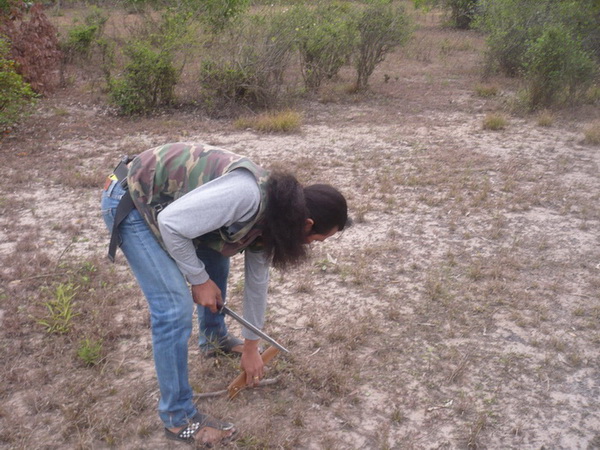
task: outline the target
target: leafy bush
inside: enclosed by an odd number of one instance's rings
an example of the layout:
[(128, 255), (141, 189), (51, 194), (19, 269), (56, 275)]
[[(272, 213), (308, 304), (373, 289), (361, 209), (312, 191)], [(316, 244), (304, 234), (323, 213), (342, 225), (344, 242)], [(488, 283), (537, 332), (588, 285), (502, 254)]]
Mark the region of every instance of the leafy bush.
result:
[(556, 25), (545, 30), (541, 36), (530, 45), (525, 55), (526, 76), (528, 81), (529, 99), (530, 105), (535, 108), (564, 102), (568, 99), (574, 102), (585, 93), (592, 82), (596, 66), (589, 54), (584, 51), (580, 41), (574, 39), (570, 33), (562, 26)]
[(377, 65), (382, 62), (390, 51), (407, 41), (411, 33), (408, 19), (401, 7), (395, 7), (390, 0), (371, 0), (368, 5), (361, 13), (358, 19), (357, 25), (359, 33), (359, 39), (356, 50), (355, 63), (357, 74), (357, 89), (362, 90), (367, 87), (368, 80)]
[(223, 41), (214, 47), (214, 53), (206, 56), (201, 65), (199, 80), (203, 103), (209, 112), (221, 115), (227, 115), (239, 106), (264, 108), (274, 106), (278, 100), (281, 91), (284, 86), (284, 75), (293, 47), (294, 29), (287, 20), (287, 16), (276, 15), (272, 17), (247, 16), (235, 29), (223, 35)]
[(32, 5), (19, 0), (6, 0), (0, 11), (0, 35), (5, 36), (11, 45), (10, 59), (15, 60), (17, 70), (36, 92), (44, 94), (51, 92), (57, 82), (55, 75), (61, 59), (61, 53), (58, 46), (57, 30), (50, 22), (44, 12), (41, 4)]
[(230, 23), (245, 11), (246, 11), (249, 5), (249, 0), (203, 0), (200, 2), (195, 2), (191, 1), (190, 3), (200, 5), (201, 19), (216, 31), (221, 31)]
[(357, 38), (357, 31), (354, 25), (353, 9), (347, 4), (342, 3), (324, 4), (319, 5), (315, 8), (304, 6), (298, 6), (290, 16), (292, 20), (296, 25), (296, 43), (301, 59), (303, 76), (306, 88), (312, 90), (318, 88), (325, 77), (330, 78), (336, 75), (342, 66), (349, 60)]
[(461, 29), (469, 29), (476, 16), (479, 0), (414, 0), (414, 3), (417, 8), (429, 6), (441, 7), (450, 12), (450, 19), (452, 26)]
[(90, 12), (85, 18), (83, 24), (77, 25), (70, 29), (67, 34), (67, 39), (61, 45), (64, 52), (70, 59), (76, 56), (82, 57), (88, 59), (93, 44), (98, 42), (101, 37), (108, 18), (98, 7), (92, 7)]
[(125, 66), (124, 75), (120, 78), (112, 81), (110, 87), (110, 97), (112, 101), (119, 109), (122, 114), (127, 115), (146, 113), (158, 106), (171, 104), (174, 99), (174, 89), (178, 79), (178, 75), (173, 63), (173, 55), (165, 51), (155, 49), (145, 42), (137, 42), (126, 47), (125, 52), (129, 59), (129, 63)]
[(530, 42), (535, 41), (542, 33), (546, 25), (552, 21), (552, 13), (547, 7), (547, 0), (481, 0), (482, 12), (477, 21), (477, 26), (487, 33), (487, 59), (488, 71), (497, 69), (509, 76), (515, 76), (522, 73), (525, 61), (525, 56)]
[(27, 106), (31, 104), (35, 95), (30, 87), (16, 71), (14, 61), (8, 59), (9, 49), (9, 45), (5, 40), (0, 38), (0, 131), (4, 131), (8, 128), (23, 115)]

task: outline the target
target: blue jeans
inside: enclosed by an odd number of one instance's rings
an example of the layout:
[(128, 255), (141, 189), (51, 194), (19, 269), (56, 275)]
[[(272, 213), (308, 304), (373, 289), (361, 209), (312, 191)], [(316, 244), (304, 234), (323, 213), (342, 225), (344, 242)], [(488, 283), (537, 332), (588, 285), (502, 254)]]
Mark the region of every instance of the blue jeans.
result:
[[(194, 304), (188, 284), (174, 261), (167, 252), (163, 249), (139, 212), (135, 209), (124, 219), (119, 228), (122, 243), (121, 248), (148, 302), (151, 318), (153, 352), (155, 365), (161, 396), (158, 407), (160, 417), (166, 427), (171, 428), (184, 425), (196, 414), (197, 410), (193, 402), (193, 392), (189, 384), (188, 371), (188, 342), (191, 335)], [(199, 255), (205, 263), (208, 274), (219, 287), (225, 292), (230, 259), (210, 249), (202, 249)], [(198, 307), (201, 339), (201, 344), (205, 336), (220, 337), (227, 333), (223, 315), (208, 312), (202, 307)], [(101, 203), (102, 214), (108, 229), (112, 230), (116, 209), (119, 201), (125, 192), (118, 182), (113, 182), (107, 190), (103, 191)]]

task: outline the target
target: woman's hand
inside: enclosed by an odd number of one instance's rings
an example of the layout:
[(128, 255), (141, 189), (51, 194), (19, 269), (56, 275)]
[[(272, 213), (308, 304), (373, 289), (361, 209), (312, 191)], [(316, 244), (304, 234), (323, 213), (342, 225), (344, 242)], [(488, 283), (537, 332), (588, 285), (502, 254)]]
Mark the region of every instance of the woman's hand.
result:
[(245, 339), (244, 347), (241, 359), (241, 366), (246, 374), (246, 384), (250, 386), (257, 386), (259, 382), (264, 376), (264, 364), (261, 356), (258, 350), (258, 340), (253, 340)]
[(213, 281), (209, 279), (207, 282), (197, 285), (192, 285), (191, 289), (194, 302), (202, 306), (209, 308), (212, 313), (217, 313), (219, 306), (223, 303), (221, 295), (221, 291)]

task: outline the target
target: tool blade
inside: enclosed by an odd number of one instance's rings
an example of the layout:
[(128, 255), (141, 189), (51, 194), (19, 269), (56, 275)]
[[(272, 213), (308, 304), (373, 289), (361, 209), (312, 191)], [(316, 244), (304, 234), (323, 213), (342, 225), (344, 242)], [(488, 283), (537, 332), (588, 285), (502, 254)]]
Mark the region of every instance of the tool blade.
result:
[(229, 308), (227, 306), (223, 305), (220, 310), (222, 312), (228, 315), (237, 321), (242, 325), (254, 333), (280, 350), (285, 353), (289, 353), (289, 350), (284, 347), (272, 338), (252, 324), (247, 321)]

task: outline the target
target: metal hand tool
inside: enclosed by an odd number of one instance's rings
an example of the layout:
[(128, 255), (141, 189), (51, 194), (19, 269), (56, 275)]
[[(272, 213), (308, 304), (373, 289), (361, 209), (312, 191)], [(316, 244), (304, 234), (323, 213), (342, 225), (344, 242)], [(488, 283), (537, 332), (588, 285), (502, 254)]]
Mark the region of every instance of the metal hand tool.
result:
[(219, 312), (226, 314), (230, 316), (237, 321), (242, 325), (259, 336), (263, 339), (271, 344), (278, 349), (285, 353), (289, 353), (289, 350), (284, 347), (272, 338), (252, 324), (250, 323), (226, 306), (226, 302), (219, 307)]

